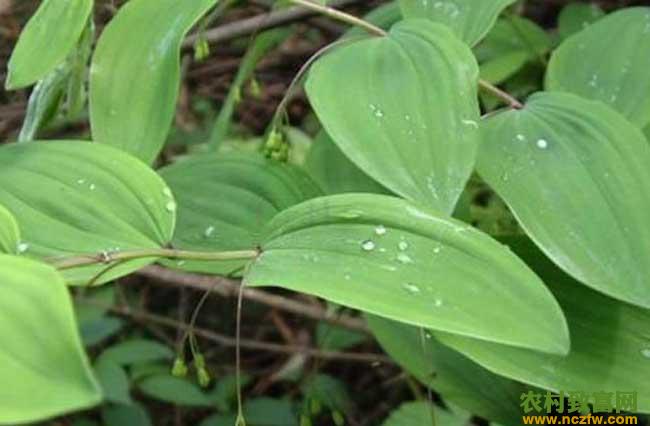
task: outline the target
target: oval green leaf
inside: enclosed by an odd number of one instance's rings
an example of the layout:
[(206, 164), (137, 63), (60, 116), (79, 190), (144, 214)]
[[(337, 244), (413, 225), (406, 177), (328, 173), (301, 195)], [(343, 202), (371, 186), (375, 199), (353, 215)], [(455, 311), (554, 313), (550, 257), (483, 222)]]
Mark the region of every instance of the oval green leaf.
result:
[(90, 83), (90, 119), (94, 141), (112, 145), (126, 151), (148, 163), (153, 161), (163, 146), (169, 131), (175, 110), (180, 81), (180, 47), (183, 37), (200, 17), (219, 0), (131, 0), (123, 6), (104, 30), (99, 40), (92, 60)]
[(583, 30), (604, 16), (606, 15), (601, 8), (596, 4), (592, 3), (587, 4), (583, 3), (568, 3), (562, 10), (558, 17), (558, 32), (561, 38), (565, 39)]
[(20, 241), (20, 234), (18, 225), (13, 215), (2, 205), (0, 205), (0, 253), (9, 254), (17, 254)]
[(485, 36), (495, 23), (498, 16), (504, 9), (517, 0), (398, 0), (400, 5), (404, 18), (426, 18), (449, 27), (461, 39), (471, 46), (475, 45)]
[(205, 392), (204, 394), (197, 385), (187, 380), (169, 375), (161, 374), (146, 377), (136, 385), (141, 392), (151, 398), (161, 401), (179, 405), (195, 407), (209, 407), (213, 406), (213, 402)]
[(610, 296), (641, 306), (650, 307), (650, 262), (650, 228), (647, 221), (647, 213), (650, 208), (650, 147), (641, 132), (619, 114), (600, 102), (589, 101), (571, 94), (542, 93), (532, 96), (523, 110), (500, 113), (484, 122), (483, 141), (478, 163), (478, 171), (506, 202), (529, 235), (555, 263), (583, 283)]
[(567, 317), (572, 341), (571, 352), (567, 357), (554, 356), (456, 336), (436, 334), (442, 342), (460, 351), (492, 371), (510, 378), (557, 392), (583, 390), (590, 392), (615, 392), (636, 391), (639, 412), (650, 413), (650, 383), (647, 379), (650, 375), (650, 342), (646, 328), (650, 321), (650, 311), (642, 309), (611, 299), (578, 284), (547, 260), (533, 244), (524, 239), (508, 241), (515, 252), (528, 262), (544, 279), (558, 300)]
[(411, 402), (404, 403), (397, 409), (393, 411), (383, 424), (383, 426), (421, 426), (425, 425), (448, 426), (464, 426), (468, 424), (469, 420), (468, 416), (459, 415), (425, 401)]
[(650, 122), (650, 72), (650, 7), (636, 7), (621, 10), (606, 16), (587, 28), (564, 41), (552, 56), (546, 76), (546, 90), (571, 92), (589, 99), (599, 100), (611, 106), (641, 128)]
[[(252, 250), (261, 243), (261, 232), (264, 226), (278, 213), (296, 204), (322, 194), (317, 185), (299, 168), (268, 159), (256, 154), (229, 154), (223, 155), (199, 156), (183, 160), (160, 171), (161, 175), (176, 195), (178, 203), (178, 222), (172, 243), (175, 248), (200, 251)], [(165, 262), (170, 266), (191, 271), (218, 274), (227, 274), (240, 270), (247, 261), (243, 260), (212, 262), (186, 260), (181, 262), (171, 261)]]
[(405, 323), (552, 353), (567, 353), (569, 340), (563, 315), (557, 304), (543, 284), (521, 261), (503, 246), (485, 234), (465, 224), (398, 198), (369, 194), (346, 194), (315, 199), (296, 206), (278, 215), (268, 226), (269, 233), (262, 247), (262, 253), (250, 266), (245, 276), (246, 284), (252, 286), (278, 286), (318, 296), (336, 303)]
[(389, 194), (390, 192), (377, 182), (368, 176), (346, 157), (325, 131), (321, 131), (316, 138), (310, 148), (306, 160), (305, 167), (309, 173), (325, 191), (329, 195), (352, 192)]
[(370, 328), (384, 350), (407, 372), (442, 396), (446, 402), (454, 404), (468, 411), (491, 421), (496, 421), (506, 424), (517, 424), (521, 418), (521, 409), (517, 400), (525, 390), (523, 385), (490, 372), (465, 356), (443, 345), (428, 332), (418, 328), (374, 316), (366, 316)]
[[(431, 205), (444, 212), (451, 213), (473, 169), (479, 137), (478, 127), (479, 113), (477, 97), (478, 67), (470, 49), (443, 26), (424, 20), (406, 20), (394, 25), (389, 36), (364, 40), (346, 45), (323, 57), (312, 67), (306, 87), (310, 101), (327, 132), (346, 155), (367, 174), (394, 192), (408, 199)], [(343, 92), (346, 96), (332, 96)]]
[(0, 381), (3, 385), (0, 389), (0, 424), (31, 423), (72, 411), (88, 408), (99, 403), (102, 398), (99, 386), (92, 375), (89, 363), (80, 341), (69, 295), (62, 277), (50, 266), (17, 256), (0, 255), (0, 334), (3, 340), (0, 350)]
[[(0, 203), (7, 207), (16, 217), (22, 233), (21, 252), (31, 257), (46, 259), (128, 250), (161, 248), (171, 240), (175, 218), (175, 204), (170, 190), (156, 174), (140, 161), (119, 150), (99, 144), (75, 141), (52, 141), (48, 142), (29, 142), (5, 146), (0, 151)], [(107, 267), (102, 264), (66, 270), (63, 274), (71, 284), (84, 284)], [(153, 259), (139, 259), (111, 268), (98, 282), (103, 282), (128, 273), (151, 262)]]
[(523, 68), (526, 63), (534, 61), (541, 62), (552, 47), (552, 41), (547, 33), (533, 21), (516, 16), (511, 16), (498, 20), (494, 27), (483, 41), (473, 50), (481, 66), (480, 74), (482, 78), (494, 84), (500, 83), (511, 77)]
[(84, 29), (93, 7), (93, 0), (44, 0), (22, 31), (8, 64), (8, 73), (5, 85), (8, 90), (24, 87), (32, 84), (41, 79), (63, 61), (76, 44)]

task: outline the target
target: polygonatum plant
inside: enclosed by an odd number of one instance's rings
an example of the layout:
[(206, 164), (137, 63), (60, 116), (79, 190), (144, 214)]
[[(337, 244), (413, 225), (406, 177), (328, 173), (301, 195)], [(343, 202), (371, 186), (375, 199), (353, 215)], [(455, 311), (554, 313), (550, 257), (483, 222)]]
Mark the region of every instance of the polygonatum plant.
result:
[[(505, 425), (519, 424), (519, 395), (531, 386), (551, 393), (573, 390), (638, 392), (637, 413), (650, 413), (650, 143), (650, 7), (635, 7), (595, 14), (573, 6), (562, 14), (559, 39), (516, 13), (515, 0), (401, 0), (380, 6), (365, 21), (315, 1), (297, 0), (288, 2), (354, 25), (354, 30), (311, 58), (294, 82), (303, 86), (321, 132), (302, 161), (290, 139), (283, 100), (258, 149), (230, 152), (225, 137), (241, 87), (265, 52), (287, 38), (262, 33), (229, 98), (213, 139), (187, 155), (162, 155), (173, 121), (182, 77), (181, 52), (195, 41), (204, 56), (207, 43), (202, 32), (186, 35), (208, 12), (232, 6), (224, 0), (130, 0), (120, 7), (89, 48), (96, 5), (90, 0), (44, 0), (22, 31), (9, 62), (5, 86), (9, 91), (34, 85), (25, 122), (30, 136), (0, 147), (0, 424), (30, 423), (95, 406), (104, 401), (131, 403), (130, 397), (104, 385), (121, 380), (123, 358), (103, 356), (92, 366), (80, 339), (70, 294), (117, 280), (156, 262), (168, 270), (240, 278), (244, 288), (276, 287), (304, 294), (363, 313), (371, 333), (397, 364), (456, 408)], [(71, 103), (87, 108), (91, 134), (83, 140), (32, 140)], [(517, 222), (505, 233), (483, 226), (467, 203), (478, 180)], [(386, 425), (405, 425), (406, 418), (427, 418), (427, 405), (414, 403), (394, 412)], [(164, 399), (169, 380), (143, 382), (142, 391)], [(183, 395), (188, 405), (206, 406), (203, 396), (190, 389)]]

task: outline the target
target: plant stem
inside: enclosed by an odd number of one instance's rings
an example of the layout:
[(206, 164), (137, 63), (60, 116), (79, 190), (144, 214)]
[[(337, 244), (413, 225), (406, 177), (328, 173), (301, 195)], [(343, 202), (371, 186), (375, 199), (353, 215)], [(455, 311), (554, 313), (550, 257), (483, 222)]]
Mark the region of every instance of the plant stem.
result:
[(368, 22), (354, 16), (330, 7), (317, 4), (307, 0), (289, 0), (293, 3), (310, 9), (332, 18), (364, 29), (370, 33), (379, 36), (386, 36), (388, 32)]
[(488, 82), (484, 80), (480, 79), (479, 82), (479, 86), (480, 88), (506, 102), (511, 108), (517, 109), (521, 109), (525, 106), (521, 102), (511, 95)]
[(49, 262), (58, 269), (63, 270), (77, 267), (103, 263), (106, 264), (121, 261), (155, 257), (160, 258), (192, 260), (217, 261), (253, 259), (259, 254), (257, 250), (226, 251), (222, 252), (202, 252), (160, 248), (156, 249), (146, 249), (128, 250), (116, 252), (104, 252), (96, 254), (79, 255), (67, 258), (59, 258), (49, 259)]
[[(290, 0), (292, 3), (303, 6), (335, 19), (364, 29), (370, 33), (377, 36), (386, 36), (388, 33), (384, 30), (364, 20), (349, 14), (330, 7), (320, 5), (314, 3), (309, 0)], [(479, 83), (480, 88), (494, 95), (507, 103), (511, 108), (518, 109), (522, 109), (524, 105), (511, 95), (488, 82), (480, 78)]]

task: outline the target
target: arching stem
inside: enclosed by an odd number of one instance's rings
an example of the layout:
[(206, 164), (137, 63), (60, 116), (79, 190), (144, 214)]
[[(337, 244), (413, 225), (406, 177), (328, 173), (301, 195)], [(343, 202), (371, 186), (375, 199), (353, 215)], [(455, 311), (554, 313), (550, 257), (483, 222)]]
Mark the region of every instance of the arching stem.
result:
[(374, 35), (381, 36), (386, 36), (388, 32), (368, 22), (354, 16), (330, 7), (314, 3), (308, 0), (289, 0), (293, 3), (313, 10), (337, 20), (365, 29), (368, 32)]
[(479, 87), (489, 93), (497, 97), (507, 103), (511, 108), (516, 109), (521, 109), (525, 106), (521, 102), (511, 95), (488, 82), (481, 79), (479, 82)]
[[(322, 14), (345, 23), (362, 28), (371, 34), (378, 36), (385, 36), (389, 34), (386, 31), (364, 20), (331, 7), (320, 5), (308, 0), (289, 0), (294, 4), (309, 8)], [(512, 109), (521, 109), (525, 106), (521, 102), (511, 95), (495, 86), (487, 81), (479, 79), (479, 87), (485, 91), (497, 97), (507, 103)], [(314, 60), (325, 52), (318, 52), (313, 58)], [(277, 111), (283, 111), (279, 107)], [(308, 67), (313, 61), (307, 64)], [(301, 70), (300, 75), (305, 71)]]

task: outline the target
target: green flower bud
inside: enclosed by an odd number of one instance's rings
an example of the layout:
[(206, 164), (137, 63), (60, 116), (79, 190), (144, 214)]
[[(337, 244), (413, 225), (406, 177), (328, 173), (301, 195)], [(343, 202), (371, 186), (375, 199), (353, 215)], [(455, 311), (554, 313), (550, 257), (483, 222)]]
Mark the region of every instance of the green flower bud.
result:
[(194, 357), (194, 364), (197, 370), (204, 369), (206, 364), (205, 365), (205, 360), (202, 354), (196, 354)]
[(187, 375), (188, 369), (184, 359), (181, 357), (177, 357), (174, 362), (172, 369), (171, 374), (176, 377), (184, 377)]
[(205, 368), (199, 368), (197, 371), (197, 377), (199, 384), (202, 387), (208, 387), (211, 381), (211, 378), (208, 372)]
[(300, 425), (301, 426), (312, 426), (312, 422), (310, 418), (303, 414), (302, 416), (301, 414)]
[(345, 420), (344, 417), (341, 412), (337, 411), (333, 411), (332, 414), (332, 418), (336, 426), (342, 426), (345, 424)]
[(194, 49), (194, 54), (195, 60), (199, 61), (203, 60), (209, 56), (210, 50), (208, 42), (203, 38), (199, 38), (195, 44)]

